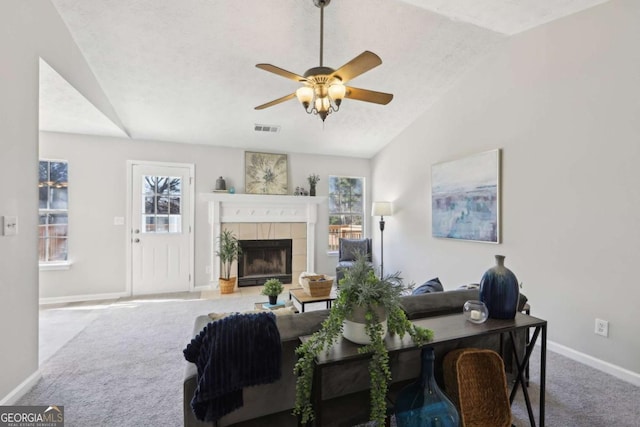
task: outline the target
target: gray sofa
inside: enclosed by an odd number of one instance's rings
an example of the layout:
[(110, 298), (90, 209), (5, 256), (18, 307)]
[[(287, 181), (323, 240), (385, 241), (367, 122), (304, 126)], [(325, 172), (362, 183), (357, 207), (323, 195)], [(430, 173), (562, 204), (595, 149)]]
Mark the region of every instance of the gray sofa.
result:
[[(190, 427), (218, 426), (253, 427), (276, 426), (280, 427), (297, 426), (297, 420), (291, 413), (294, 404), (296, 379), (293, 370), (296, 358), (295, 350), (299, 343), (298, 337), (311, 334), (320, 328), (329, 311), (323, 310), (276, 317), (282, 344), (282, 377), (276, 382), (244, 389), (244, 406), (221, 418), (217, 424), (205, 423), (196, 420), (189, 405), (196, 386), (196, 366), (185, 361), (186, 367), (183, 389), (184, 407), (184, 425)], [(369, 383), (366, 362), (350, 365), (340, 365), (323, 370), (323, 399), (329, 402), (323, 412), (324, 426), (347, 426), (366, 421), (368, 414), (367, 402)], [(403, 306), (409, 319), (415, 319), (461, 312), (464, 301), (478, 299), (478, 290), (456, 290), (403, 297)], [(442, 374), (438, 369), (446, 352), (456, 348), (467, 347), (492, 348), (505, 356), (505, 366), (510, 367), (510, 343), (503, 343), (503, 349), (497, 336), (490, 336), (457, 342), (448, 347), (439, 345), (436, 349), (436, 377), (442, 385)], [(420, 351), (401, 352), (390, 361), (393, 375), (392, 388), (401, 386), (420, 375)], [(198, 316), (195, 322), (193, 335), (198, 334), (210, 320), (207, 316)], [(518, 339), (517, 347), (520, 353), (524, 351), (525, 342), (523, 333)], [(521, 295), (520, 310), (526, 302), (526, 297)]]

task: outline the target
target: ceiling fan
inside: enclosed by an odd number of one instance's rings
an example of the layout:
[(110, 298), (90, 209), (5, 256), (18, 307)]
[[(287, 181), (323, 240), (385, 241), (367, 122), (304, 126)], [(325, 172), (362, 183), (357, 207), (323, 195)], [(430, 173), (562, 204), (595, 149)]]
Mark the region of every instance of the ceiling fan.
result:
[(323, 37), (324, 9), (332, 0), (313, 0), (315, 6), (320, 7), (320, 65), (309, 69), (301, 76), (270, 64), (257, 64), (256, 67), (304, 84), (295, 92), (256, 107), (256, 110), (264, 109), (297, 97), (307, 113), (319, 115), (323, 122), (328, 115), (339, 110), (342, 100), (346, 98), (385, 105), (389, 103), (393, 98), (392, 94), (345, 86), (345, 83), (383, 63), (380, 57), (369, 51), (365, 51), (336, 70), (323, 66)]

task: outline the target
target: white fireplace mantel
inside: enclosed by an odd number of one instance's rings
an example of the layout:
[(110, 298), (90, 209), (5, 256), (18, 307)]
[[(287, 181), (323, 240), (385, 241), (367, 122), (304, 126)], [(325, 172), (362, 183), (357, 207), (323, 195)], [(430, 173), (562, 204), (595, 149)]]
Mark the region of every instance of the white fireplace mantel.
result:
[(315, 272), (315, 227), (317, 220), (318, 205), (326, 201), (326, 197), (314, 197), (279, 195), (264, 195), (213, 193), (200, 193), (199, 199), (208, 202), (209, 211), (208, 216), (211, 227), (211, 245), (213, 257), (213, 267), (211, 271), (211, 281), (217, 283), (220, 267), (219, 257), (215, 255), (217, 242), (221, 232), (221, 223), (241, 223), (282, 222), (293, 223), (297, 222), (306, 223), (307, 241), (307, 256), (306, 271)]

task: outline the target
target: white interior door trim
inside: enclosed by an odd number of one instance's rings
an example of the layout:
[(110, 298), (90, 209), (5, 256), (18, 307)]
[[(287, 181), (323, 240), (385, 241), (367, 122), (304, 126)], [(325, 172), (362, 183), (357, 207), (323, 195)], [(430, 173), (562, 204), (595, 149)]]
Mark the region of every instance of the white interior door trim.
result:
[(126, 259), (126, 295), (133, 296), (132, 281), (132, 253), (131, 242), (133, 229), (131, 213), (132, 209), (132, 185), (133, 169), (134, 165), (140, 165), (172, 167), (181, 167), (189, 169), (189, 176), (191, 183), (189, 186), (190, 198), (189, 226), (191, 229), (189, 235), (189, 272), (191, 279), (189, 285), (189, 290), (194, 292), (195, 284), (195, 263), (194, 254), (195, 216), (195, 165), (190, 163), (180, 163), (139, 160), (127, 160), (126, 177), (126, 231), (125, 235)]

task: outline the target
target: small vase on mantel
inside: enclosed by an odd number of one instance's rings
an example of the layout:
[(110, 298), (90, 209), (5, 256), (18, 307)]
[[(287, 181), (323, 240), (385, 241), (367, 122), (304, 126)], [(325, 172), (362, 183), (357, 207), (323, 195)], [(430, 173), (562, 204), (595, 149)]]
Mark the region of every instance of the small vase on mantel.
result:
[(480, 301), (484, 302), (488, 309), (489, 313), (489, 318), (500, 319), (513, 319), (516, 313), (519, 297), (519, 287), (517, 279), (514, 273), (504, 266), (505, 255), (495, 255), (496, 265), (485, 272), (480, 282)]
[(458, 427), (460, 423), (459, 413), (454, 405), (439, 387), (434, 376), (434, 350), (430, 347), (424, 347), (421, 354), (422, 364), (421, 376), (419, 380), (403, 388), (399, 393), (394, 407), (397, 427)]
[(316, 196), (316, 185), (314, 184), (312, 185), (310, 185), (309, 194), (309, 196), (313, 196), (312, 197)]

